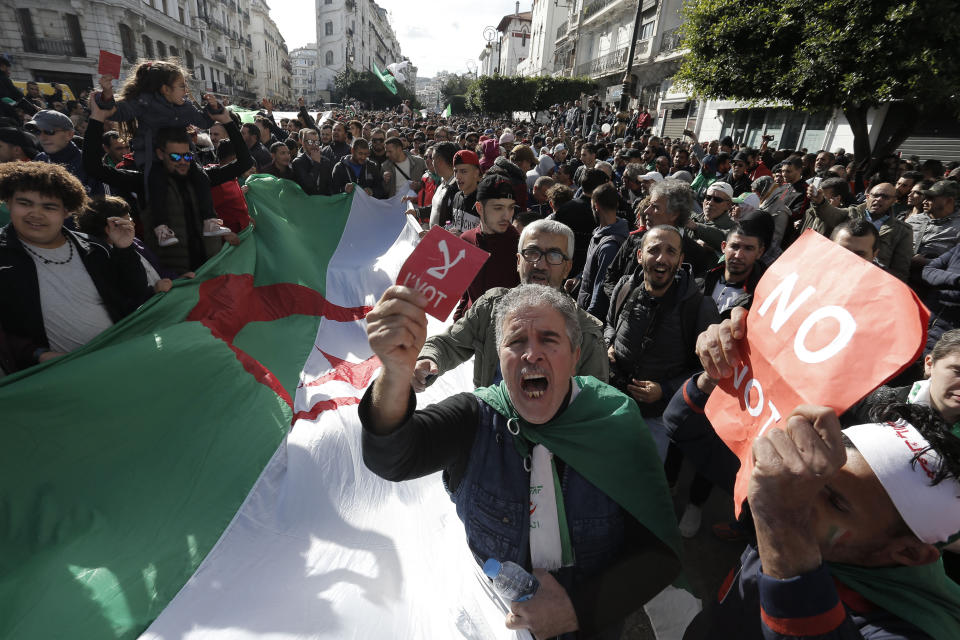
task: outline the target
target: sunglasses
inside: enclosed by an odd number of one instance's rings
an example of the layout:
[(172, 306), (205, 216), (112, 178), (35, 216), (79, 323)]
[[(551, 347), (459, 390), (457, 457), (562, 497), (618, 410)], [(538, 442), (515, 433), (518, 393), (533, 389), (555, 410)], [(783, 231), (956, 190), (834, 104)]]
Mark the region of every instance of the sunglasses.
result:
[(705, 202), (709, 201), (713, 201), (715, 203), (721, 203), (728, 202), (728, 200), (722, 197), (716, 196), (709, 196), (709, 195), (704, 198)]
[(193, 161), (194, 157), (193, 153), (180, 153), (172, 152), (167, 154), (170, 159), (175, 162), (184, 161), (189, 162)]

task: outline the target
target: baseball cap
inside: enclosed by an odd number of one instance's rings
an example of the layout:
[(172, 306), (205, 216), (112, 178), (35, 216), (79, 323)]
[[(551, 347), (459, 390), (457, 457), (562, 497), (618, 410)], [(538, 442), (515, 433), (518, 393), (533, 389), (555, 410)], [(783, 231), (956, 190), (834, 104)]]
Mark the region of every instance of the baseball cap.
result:
[(489, 128), (484, 131), (484, 135), (486, 135), (490, 136), (494, 134), (494, 129), (490, 128)]
[(554, 146), (553, 151), (555, 153), (559, 151), (567, 150), (566, 149), (566, 147), (564, 143), (559, 143)]
[(627, 151), (627, 157), (631, 159), (642, 159), (644, 153), (638, 149), (632, 148)]
[(475, 152), (468, 150), (460, 150), (454, 155), (453, 162), (454, 167), (461, 164), (479, 166), (479, 158)]
[(19, 129), (10, 127), (2, 127), (0, 130), (0, 141), (11, 145), (20, 147), (28, 158), (32, 159), (38, 154), (38, 140), (31, 134)]
[(515, 138), (514, 134), (509, 132), (505, 132), (500, 136), (499, 141), (501, 145), (515, 142)]
[(683, 170), (674, 173), (667, 178), (671, 179), (678, 180), (691, 184), (693, 180), (693, 178), (690, 172)]
[(512, 182), (507, 178), (501, 175), (495, 174), (488, 174), (478, 184), (476, 195), (477, 200), (482, 202), (494, 198), (515, 200), (514, 188)]
[(929, 189), (922, 190), (923, 195), (931, 197), (943, 196), (958, 199), (960, 199), (960, 184), (952, 180), (940, 180), (932, 185)]
[(725, 194), (728, 198), (733, 199), (734, 191), (731, 185), (725, 182), (718, 181), (711, 184), (708, 188), (706, 193), (708, 195), (714, 192), (721, 192)]
[(29, 123), (35, 126), (39, 129), (48, 131), (61, 130), (74, 131), (73, 123), (69, 117), (59, 111), (51, 110), (42, 110), (37, 112)]
[(0, 66), (12, 66), (12, 62), (11, 58), (8, 54), (4, 53), (0, 53)]
[(663, 179), (663, 175), (655, 171), (651, 171), (639, 177), (639, 181), (646, 181), (661, 182)]

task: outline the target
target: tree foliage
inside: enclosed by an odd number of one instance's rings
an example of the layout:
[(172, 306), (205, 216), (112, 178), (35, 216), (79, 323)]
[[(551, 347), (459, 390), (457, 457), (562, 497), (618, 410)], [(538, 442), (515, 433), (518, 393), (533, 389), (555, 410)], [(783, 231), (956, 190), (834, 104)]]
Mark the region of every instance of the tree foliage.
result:
[(454, 96), (465, 96), (469, 88), (473, 81), (473, 77), (469, 74), (450, 74), (444, 83), (440, 88), (441, 99), (444, 104), (449, 104)]
[(539, 110), (544, 110), (557, 103), (579, 98), (581, 94), (593, 91), (596, 85), (588, 78), (560, 78), (549, 76), (537, 76), (533, 77), (492, 75), (481, 77), (471, 85), (467, 95), (468, 106), (475, 112), (497, 114), (510, 114), (514, 112), (523, 112), (532, 113)]
[(381, 80), (371, 71), (363, 71), (347, 68), (337, 74), (335, 78), (336, 97), (338, 101), (348, 97), (370, 104), (374, 108), (393, 108), (400, 102), (407, 99), (411, 100), (411, 105), (415, 108), (421, 108), (416, 95), (408, 89), (406, 85), (396, 82), (398, 92), (395, 96), (386, 88)]
[[(771, 101), (788, 103), (805, 110), (841, 108), (854, 130), (856, 155), (862, 159), (884, 155), (895, 149), (925, 115), (957, 113), (960, 94), (960, 58), (956, 54), (960, 45), (960, 4), (955, 0), (870, 0), (864, 3), (847, 0), (702, 0), (685, 4), (682, 45), (690, 50), (674, 80), (704, 97), (752, 102)], [(872, 150), (867, 132), (867, 109), (893, 102), (882, 134)]]

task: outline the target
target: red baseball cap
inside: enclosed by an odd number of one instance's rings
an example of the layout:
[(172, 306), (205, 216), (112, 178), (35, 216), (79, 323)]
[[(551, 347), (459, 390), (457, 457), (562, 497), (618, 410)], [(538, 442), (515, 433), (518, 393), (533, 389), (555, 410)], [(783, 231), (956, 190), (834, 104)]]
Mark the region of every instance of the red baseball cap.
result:
[(479, 158), (475, 152), (468, 150), (460, 150), (454, 155), (453, 162), (453, 166), (455, 167), (460, 164), (472, 165), (479, 166)]

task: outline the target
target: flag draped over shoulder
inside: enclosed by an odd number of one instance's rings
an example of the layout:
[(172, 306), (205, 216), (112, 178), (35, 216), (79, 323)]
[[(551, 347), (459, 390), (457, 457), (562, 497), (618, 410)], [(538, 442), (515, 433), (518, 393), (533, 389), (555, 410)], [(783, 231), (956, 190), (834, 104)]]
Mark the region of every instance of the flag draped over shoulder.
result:
[[(293, 182), (253, 175), (247, 199), (256, 225), (243, 232), (240, 246), (229, 247), (206, 263), (194, 280), (183, 280), (78, 351), (0, 381), (0, 638), (274, 638), (374, 637), (385, 628), (393, 638), (513, 637), (502, 628), (503, 613), (477, 576), (459, 522), (437, 476), (398, 485), (376, 478), (362, 465), (355, 405), (379, 367), (367, 343), (362, 318), (393, 279), (417, 240), (418, 226), (409, 222), (400, 200), (378, 201), (364, 195), (306, 196)], [(467, 366), (458, 376), (449, 374), (433, 394), (452, 394), (470, 384)]]
[(395, 78), (390, 73), (386, 73), (382, 71), (374, 64), (373, 68), (374, 72), (384, 85), (392, 94), (397, 95), (398, 91)]

